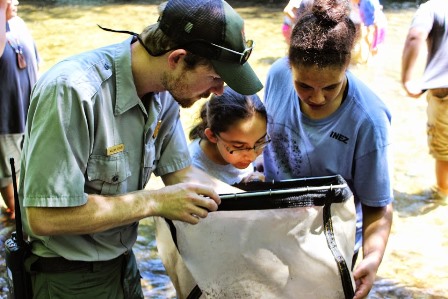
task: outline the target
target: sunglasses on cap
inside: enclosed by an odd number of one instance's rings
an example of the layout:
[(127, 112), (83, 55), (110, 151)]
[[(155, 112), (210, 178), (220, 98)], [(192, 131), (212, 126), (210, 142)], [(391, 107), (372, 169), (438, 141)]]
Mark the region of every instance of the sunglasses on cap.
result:
[(195, 39), (179, 47), (186, 46), (193, 43), (204, 43), (223, 50), (220, 55), (216, 60), (238, 63), (242, 65), (247, 62), (252, 52), (254, 45), (253, 39), (246, 41), (246, 48), (241, 52), (236, 51), (219, 45), (202, 39)]

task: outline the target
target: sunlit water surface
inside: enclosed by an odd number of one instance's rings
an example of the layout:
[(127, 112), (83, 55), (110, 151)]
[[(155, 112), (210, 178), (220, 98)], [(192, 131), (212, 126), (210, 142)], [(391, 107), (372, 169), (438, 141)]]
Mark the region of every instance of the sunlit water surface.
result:
[[(389, 106), (393, 115), (394, 153), (395, 162), (394, 166), (395, 214), (393, 227), (386, 253), (374, 286), (368, 298), (419, 298), (430, 299), (448, 298), (448, 220), (448, 207), (426, 201), (430, 198), (428, 190), (434, 180), (433, 161), (427, 153), (425, 130), (426, 103), (423, 98), (417, 100), (406, 97), (400, 85), (401, 54), (408, 26), (416, 9), (415, 2), (398, 3), (389, 1), (384, 4), (388, 22), (386, 42), (379, 55), (366, 64), (353, 66), (352, 70), (377, 92)], [(135, 4), (121, 4), (114, 1), (54, 1), (55, 5), (50, 6), (31, 1), (21, 1), (19, 14), (25, 20), (32, 31), (44, 62), (40, 71), (45, 72), (55, 63), (65, 57), (80, 52), (123, 40), (126, 36), (101, 31), (96, 24), (111, 28), (131, 30), (139, 33), (145, 25), (156, 21), (156, 1), (134, 1)], [(286, 53), (286, 48), (281, 35), (282, 4), (268, 4), (258, 5), (247, 2), (229, 1), (246, 20), (245, 32), (248, 38), (255, 40), (256, 46), (250, 62), (263, 81), (271, 63)], [(154, 225), (151, 219), (141, 221), (138, 240), (134, 248), (142, 275), (144, 291), (147, 298), (175, 298), (175, 292), (158, 256), (154, 236)], [(185, 130), (189, 130), (193, 118), (200, 104), (196, 104), (193, 108), (182, 110), (181, 115)], [(5, 264), (3, 258), (0, 262), (0, 297), (6, 299)], [(3, 243), (14, 227), (5, 223), (0, 227), (1, 245), (0, 249), (4, 257)], [(153, 178), (147, 188), (158, 188), (162, 186), (159, 179)]]

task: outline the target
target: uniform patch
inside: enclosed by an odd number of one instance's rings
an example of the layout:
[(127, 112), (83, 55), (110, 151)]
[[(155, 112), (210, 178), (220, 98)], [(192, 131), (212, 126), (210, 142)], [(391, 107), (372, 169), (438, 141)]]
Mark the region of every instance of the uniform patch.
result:
[(110, 147), (106, 149), (107, 153), (107, 156), (110, 156), (124, 151), (124, 144), (117, 144), (119, 145), (115, 145)]

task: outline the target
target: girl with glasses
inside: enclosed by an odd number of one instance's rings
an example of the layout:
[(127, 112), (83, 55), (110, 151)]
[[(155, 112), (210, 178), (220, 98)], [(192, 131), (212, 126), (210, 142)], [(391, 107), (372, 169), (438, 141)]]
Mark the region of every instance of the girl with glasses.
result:
[(190, 132), (189, 137), (192, 141), (189, 147), (193, 165), (205, 171), (219, 179), (229, 184), (258, 180), (264, 180), (264, 175), (254, 170), (254, 162), (262, 152), (264, 148), (270, 141), (267, 131), (267, 114), (263, 104), (257, 95), (245, 96), (236, 92), (229, 87), (225, 87), (224, 93), (220, 96), (213, 95), (209, 101), (205, 102), (200, 111), (199, 122)]

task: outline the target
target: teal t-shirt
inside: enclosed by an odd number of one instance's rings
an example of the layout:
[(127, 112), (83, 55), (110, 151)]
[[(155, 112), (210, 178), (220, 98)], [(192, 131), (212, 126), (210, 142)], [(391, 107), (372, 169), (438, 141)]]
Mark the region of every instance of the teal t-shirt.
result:
[(380, 207), (388, 205), (393, 199), (390, 147), (390, 127), (391, 115), (384, 103), (364, 84), (356, 78), (348, 70), (346, 74), (348, 81), (348, 92), (341, 106), (331, 115), (323, 119), (317, 120), (310, 119), (301, 112), (298, 96), (294, 88), (291, 72), (287, 58), (283, 58), (275, 62), (269, 71), (265, 88), (265, 105), (271, 120), (268, 125), (268, 132), (271, 137), (271, 142), (265, 149), (263, 155), (266, 181), (333, 175), (339, 174), (345, 179), (354, 193), (358, 217), (357, 249), (361, 244), (361, 237), (362, 215), (360, 203), (373, 207)]

